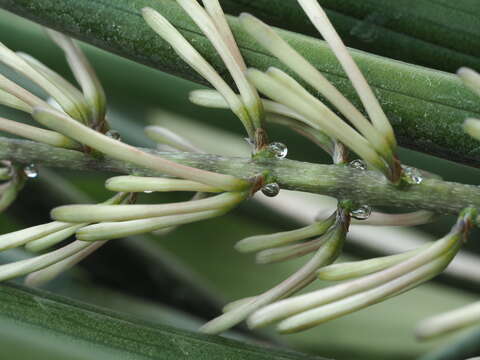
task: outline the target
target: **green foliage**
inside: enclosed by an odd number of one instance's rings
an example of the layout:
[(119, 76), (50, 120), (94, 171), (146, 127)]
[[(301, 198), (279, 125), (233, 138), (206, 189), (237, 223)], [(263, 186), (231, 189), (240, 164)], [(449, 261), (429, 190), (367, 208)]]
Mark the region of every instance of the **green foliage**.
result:
[[(43, 293), (7, 287), (0, 288), (2, 323), (10, 333), (1, 346), (26, 358), (33, 352), (38, 358), (66, 357), (84, 359), (86, 348), (103, 358), (119, 358), (138, 350), (137, 357), (152, 344), (145, 345), (145, 339), (154, 338), (153, 351), (146, 355), (149, 359), (154, 351), (159, 351), (159, 358), (179, 358), (186, 353), (170, 352), (181, 349), (198, 358), (236, 358), (262, 358), (263, 351), (234, 343), (169, 329), (69, 302)], [(477, 144), (462, 133), (460, 126), (465, 116), (479, 116), (480, 107), (454, 76), (357, 52), (354, 56), (367, 75), (395, 127), (402, 144), (451, 159), (475, 165), (478, 161)], [(196, 81), (202, 81), (172, 53), (167, 45), (154, 36), (139, 19), (139, 9), (146, 4), (158, 8), (181, 30), (221, 72), (225, 70), (204, 38), (190, 21), (180, 14), (173, 1), (108, 1), (101, 4), (94, 1), (66, 1), (53, 7), (50, 1), (21, 1), (0, 0), (0, 5), (18, 13), (135, 60)], [(379, 14), (368, 15), (376, 6), (375, 1), (356, 2), (344, 1), (346, 7), (334, 1), (320, 1), (331, 8), (330, 14), (343, 33), (348, 44), (387, 56), (454, 71), (456, 64), (475, 66), (476, 60), (468, 41), (475, 37), (471, 16), (454, 24), (458, 31), (444, 31), (451, 22), (443, 1), (433, 5), (418, 0), (416, 7), (409, 3), (400, 16), (392, 15), (401, 5), (387, 3)], [(232, 245), (223, 241), (231, 231), (230, 227), (242, 229), (258, 226), (258, 230), (265, 230), (265, 223), (233, 217), (221, 223), (227, 232), (212, 231), (213, 223), (202, 224), (190, 233), (197, 242), (184, 243), (184, 236), (173, 237), (169, 246), (189, 260), (192, 266), (212, 280), (229, 297), (236, 297), (262, 290), (250, 284), (262, 269), (250, 267), (250, 263), (227, 254)], [(399, 340), (409, 326), (407, 316), (382, 322), (371, 330), (382, 336), (381, 326), (388, 328), (392, 338), (374, 350), (368, 340), (347, 329), (371, 325), (373, 317), (386, 318), (396, 311), (394, 305), (352, 319), (297, 338), (293, 342), (305, 349), (325, 354), (365, 357), (390, 352), (390, 359), (420, 353), (420, 347), (405, 348), (405, 339)], [(291, 33), (281, 33), (357, 104), (357, 99), (334, 58), (322, 43)], [(225, 1), (225, 8), (231, 12), (251, 9), (269, 21), (279, 12), (288, 15), (282, 25), (298, 32), (311, 33), (292, 9), (293, 1)], [(418, 313), (437, 311), (428, 303), (436, 303), (437, 298), (447, 299), (452, 303), (438, 305), (440, 309), (464, 302), (468, 297), (431, 287), (398, 301), (397, 308), (417, 309)], [(145, 83), (156, 86), (148, 70), (137, 68), (144, 75), (143, 82), (136, 79), (137, 93), (114, 75), (100, 74), (111, 79), (111, 93), (124, 91), (123, 96), (136, 105), (158, 94), (137, 95), (146, 91)], [(232, 18), (232, 23), (249, 64), (264, 69), (268, 64), (277, 63), (247, 37)], [(417, 27), (410, 26), (413, 22), (411, 14), (417, 11), (428, 18), (430, 6), (442, 11), (438, 23), (426, 22)], [(145, 141), (132, 128), (131, 124), (123, 123), (125, 136), (136, 141)], [(113, 73), (110, 58), (93, 51), (106, 71)], [(271, 271), (280, 278), (299, 265), (294, 263)], [(455, 4), (454, 14), (468, 11), (475, 15), (475, 5)], [(371, 41), (349, 31), (356, 27), (359, 32), (372, 32), (379, 41)], [(168, 100), (172, 89), (162, 89), (163, 106), (175, 108)], [(239, 286), (232, 290), (232, 278), (225, 282), (225, 272), (218, 273), (222, 266)], [(34, 350), (19, 346), (27, 336)], [(264, 274), (260, 284), (270, 285), (273, 278)], [(197, 236), (200, 232), (210, 238), (200, 245)], [(285, 356), (268, 349), (264, 356)], [(79, 323), (94, 327), (85, 333)], [(118, 342), (118, 332), (125, 336), (125, 341)], [(413, 310), (408, 314), (411, 320), (417, 316)], [(343, 346), (342, 341), (349, 344), (353, 350)], [(138, 118), (143, 115), (137, 111), (133, 117)], [(106, 344), (97, 344), (100, 337)], [(391, 43), (399, 44), (393, 50)], [(180, 87), (191, 87), (182, 83)], [(220, 258), (224, 265), (216, 262)]]
[[(465, 135), (460, 125), (465, 118), (480, 115), (480, 106), (474, 95), (461, 84), (460, 80), (452, 75), (359, 52), (353, 51), (353, 56), (375, 92), (394, 127), (401, 145), (449, 159), (473, 165), (480, 159), (477, 142)], [(180, 30), (187, 40), (194, 42), (197, 49), (221, 74), (225, 73), (225, 67), (204, 36), (173, 0), (158, 1), (148, 0), (111, 0), (104, 2), (67, 0), (53, 6), (49, 0), (1, 0), (0, 5), (4, 8), (105, 49), (161, 70), (196, 81), (202, 82), (198, 75), (175, 54), (145, 23), (140, 15), (140, 9), (149, 6), (159, 11)], [(349, 98), (357, 106), (358, 99), (334, 56), (323, 42), (285, 31), (280, 34), (311, 62)], [(235, 19), (231, 19), (230, 23), (248, 65), (264, 70), (270, 65), (285, 69), (276, 59), (267, 54), (240, 28)], [(436, 27), (432, 24), (431, 32), (435, 32)], [(411, 47), (416, 48), (416, 44), (412, 42)]]

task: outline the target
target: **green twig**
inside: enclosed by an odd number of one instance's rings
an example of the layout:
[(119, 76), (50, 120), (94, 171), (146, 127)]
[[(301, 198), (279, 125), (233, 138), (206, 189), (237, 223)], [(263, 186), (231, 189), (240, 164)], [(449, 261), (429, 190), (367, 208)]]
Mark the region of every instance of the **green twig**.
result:
[[(230, 175), (241, 178), (248, 179), (268, 171), (282, 188), (309, 192), (333, 196), (337, 198), (346, 198), (374, 206), (406, 207), (429, 210), (445, 214), (456, 214), (466, 207), (471, 206), (480, 207), (480, 189), (476, 186), (444, 181), (427, 177), (419, 184), (399, 188), (390, 184), (386, 178), (378, 172), (357, 170), (346, 166), (313, 164), (285, 159), (264, 159), (252, 161), (250, 158), (228, 157), (206, 154), (163, 152), (158, 154), (167, 159), (182, 164), (206, 170)], [(151, 176), (163, 174), (147, 169), (143, 169), (131, 164), (107, 158), (96, 158), (77, 151), (69, 150), (24, 140), (18, 140), (0, 137), (0, 160), (6, 159), (25, 164), (33, 163), (50, 167), (58, 167), (77, 170), (98, 171)], [(142, 149), (154, 153), (154, 150)]]

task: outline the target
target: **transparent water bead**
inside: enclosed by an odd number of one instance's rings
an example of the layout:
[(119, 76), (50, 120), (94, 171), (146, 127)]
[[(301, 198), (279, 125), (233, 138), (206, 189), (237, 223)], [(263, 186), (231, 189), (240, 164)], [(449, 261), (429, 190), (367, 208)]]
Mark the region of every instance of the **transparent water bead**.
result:
[(278, 195), (280, 191), (280, 188), (278, 184), (276, 183), (271, 183), (264, 185), (261, 189), (262, 193), (267, 196), (270, 197), (274, 197)]
[(143, 193), (148, 194), (150, 194), (154, 192), (151, 190), (144, 190)]
[(121, 137), (119, 132), (115, 130), (111, 130), (107, 131), (105, 135), (116, 140), (121, 140)]
[(280, 142), (273, 142), (268, 145), (268, 149), (273, 153), (274, 153), (276, 158), (281, 159), (285, 158), (286, 157), (288, 153), (288, 149), (286, 145)]
[(365, 220), (369, 218), (371, 214), (372, 210), (370, 206), (366, 205), (363, 205), (358, 208), (351, 211), (351, 216), (356, 219), (359, 220)]
[(422, 175), (418, 169), (411, 167), (404, 167), (403, 170), (406, 182), (413, 185), (422, 183), (423, 179)]
[(35, 164), (30, 164), (24, 168), (24, 174), (29, 178), (34, 178), (38, 177), (39, 172)]
[(365, 170), (367, 169), (367, 165), (366, 164), (363, 160), (357, 159), (354, 160), (349, 163), (349, 165), (350, 167), (358, 170)]

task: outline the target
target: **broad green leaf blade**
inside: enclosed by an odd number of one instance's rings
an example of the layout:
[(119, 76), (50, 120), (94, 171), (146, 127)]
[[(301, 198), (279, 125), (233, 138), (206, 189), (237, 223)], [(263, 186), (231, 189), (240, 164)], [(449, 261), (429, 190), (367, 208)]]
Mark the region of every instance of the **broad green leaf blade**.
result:
[[(480, 149), (477, 142), (463, 133), (461, 124), (466, 117), (480, 117), (480, 102), (461, 83), (455, 76), (444, 73), (402, 63), (357, 51), (352, 51), (355, 59), (371, 84), (395, 129), (402, 145), (435, 155), (472, 165), (478, 164), (480, 157)], [(195, 81), (202, 82), (196, 73), (175, 55), (171, 48), (150, 29), (140, 16), (141, 7), (150, 6), (158, 10), (172, 22), (221, 73), (225, 73), (225, 68), (204, 36), (173, 0), (156, 1), (152, 0), (107, 0), (101, 3), (91, 0), (64, 0), (53, 5), (49, 0), (0, 0), (1, 7), (50, 26), (58, 30), (134, 60)], [(324, 42), (282, 30), (280, 34), (296, 48), (344, 92), (346, 96), (358, 105), (359, 101), (338, 63)], [(249, 66), (265, 69), (269, 66), (284, 67), (255, 43), (239, 26), (236, 19), (229, 19), (239, 46)]]
[(6, 349), (26, 357), (19, 358), (52, 359), (57, 358), (90, 359), (147, 359), (178, 360), (182, 359), (237, 360), (279, 360), (321, 359), (315, 357), (242, 343), (237, 341), (180, 330), (139, 320), (40, 291), (2, 283), (0, 287), (0, 331), (2, 335), (0, 342), (3, 354)]
[[(352, 47), (391, 58), (450, 72), (454, 72), (463, 65), (480, 69), (480, 51), (477, 45), (480, 40), (480, 2), (474, 0), (458, 1), (442, 0), (438, 1), (420, 0), (387, 1), (381, 0), (318, 0), (325, 10), (345, 43)], [(250, 12), (270, 24), (292, 31), (320, 38), (318, 34), (298, 5), (296, 0), (223, 0), (222, 4), (226, 12), (235, 15), (245, 12)]]

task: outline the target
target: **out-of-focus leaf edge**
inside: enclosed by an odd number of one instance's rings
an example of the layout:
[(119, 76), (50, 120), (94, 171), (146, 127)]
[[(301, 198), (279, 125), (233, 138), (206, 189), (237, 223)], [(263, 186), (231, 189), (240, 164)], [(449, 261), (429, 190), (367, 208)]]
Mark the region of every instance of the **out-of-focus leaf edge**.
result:
[(2, 350), (16, 348), (21, 355), (27, 353), (36, 354), (36, 359), (53, 358), (67, 353), (74, 359), (148, 359), (177, 360), (181, 359), (238, 360), (271, 360), (276, 359), (293, 360), (321, 358), (244, 343), (216, 336), (211, 336), (172, 328), (167, 326), (149, 323), (103, 309), (64, 298), (46, 292), (10, 284), (1, 284), (0, 289), (0, 346)]
[[(462, 66), (469, 66), (480, 70), (480, 49), (477, 45), (480, 39), (480, 2), (473, 0), (452, 1), (448, 0), (440, 0), (435, 2), (428, 0), (407, 0), (395, 1), (373, 0), (317, 0), (323, 7), (342, 39), (351, 47), (390, 58), (449, 72), (454, 72)], [(297, 0), (220, 0), (226, 12), (235, 15), (245, 12), (253, 13), (264, 21), (287, 30), (320, 38), (319, 34), (298, 5)]]

